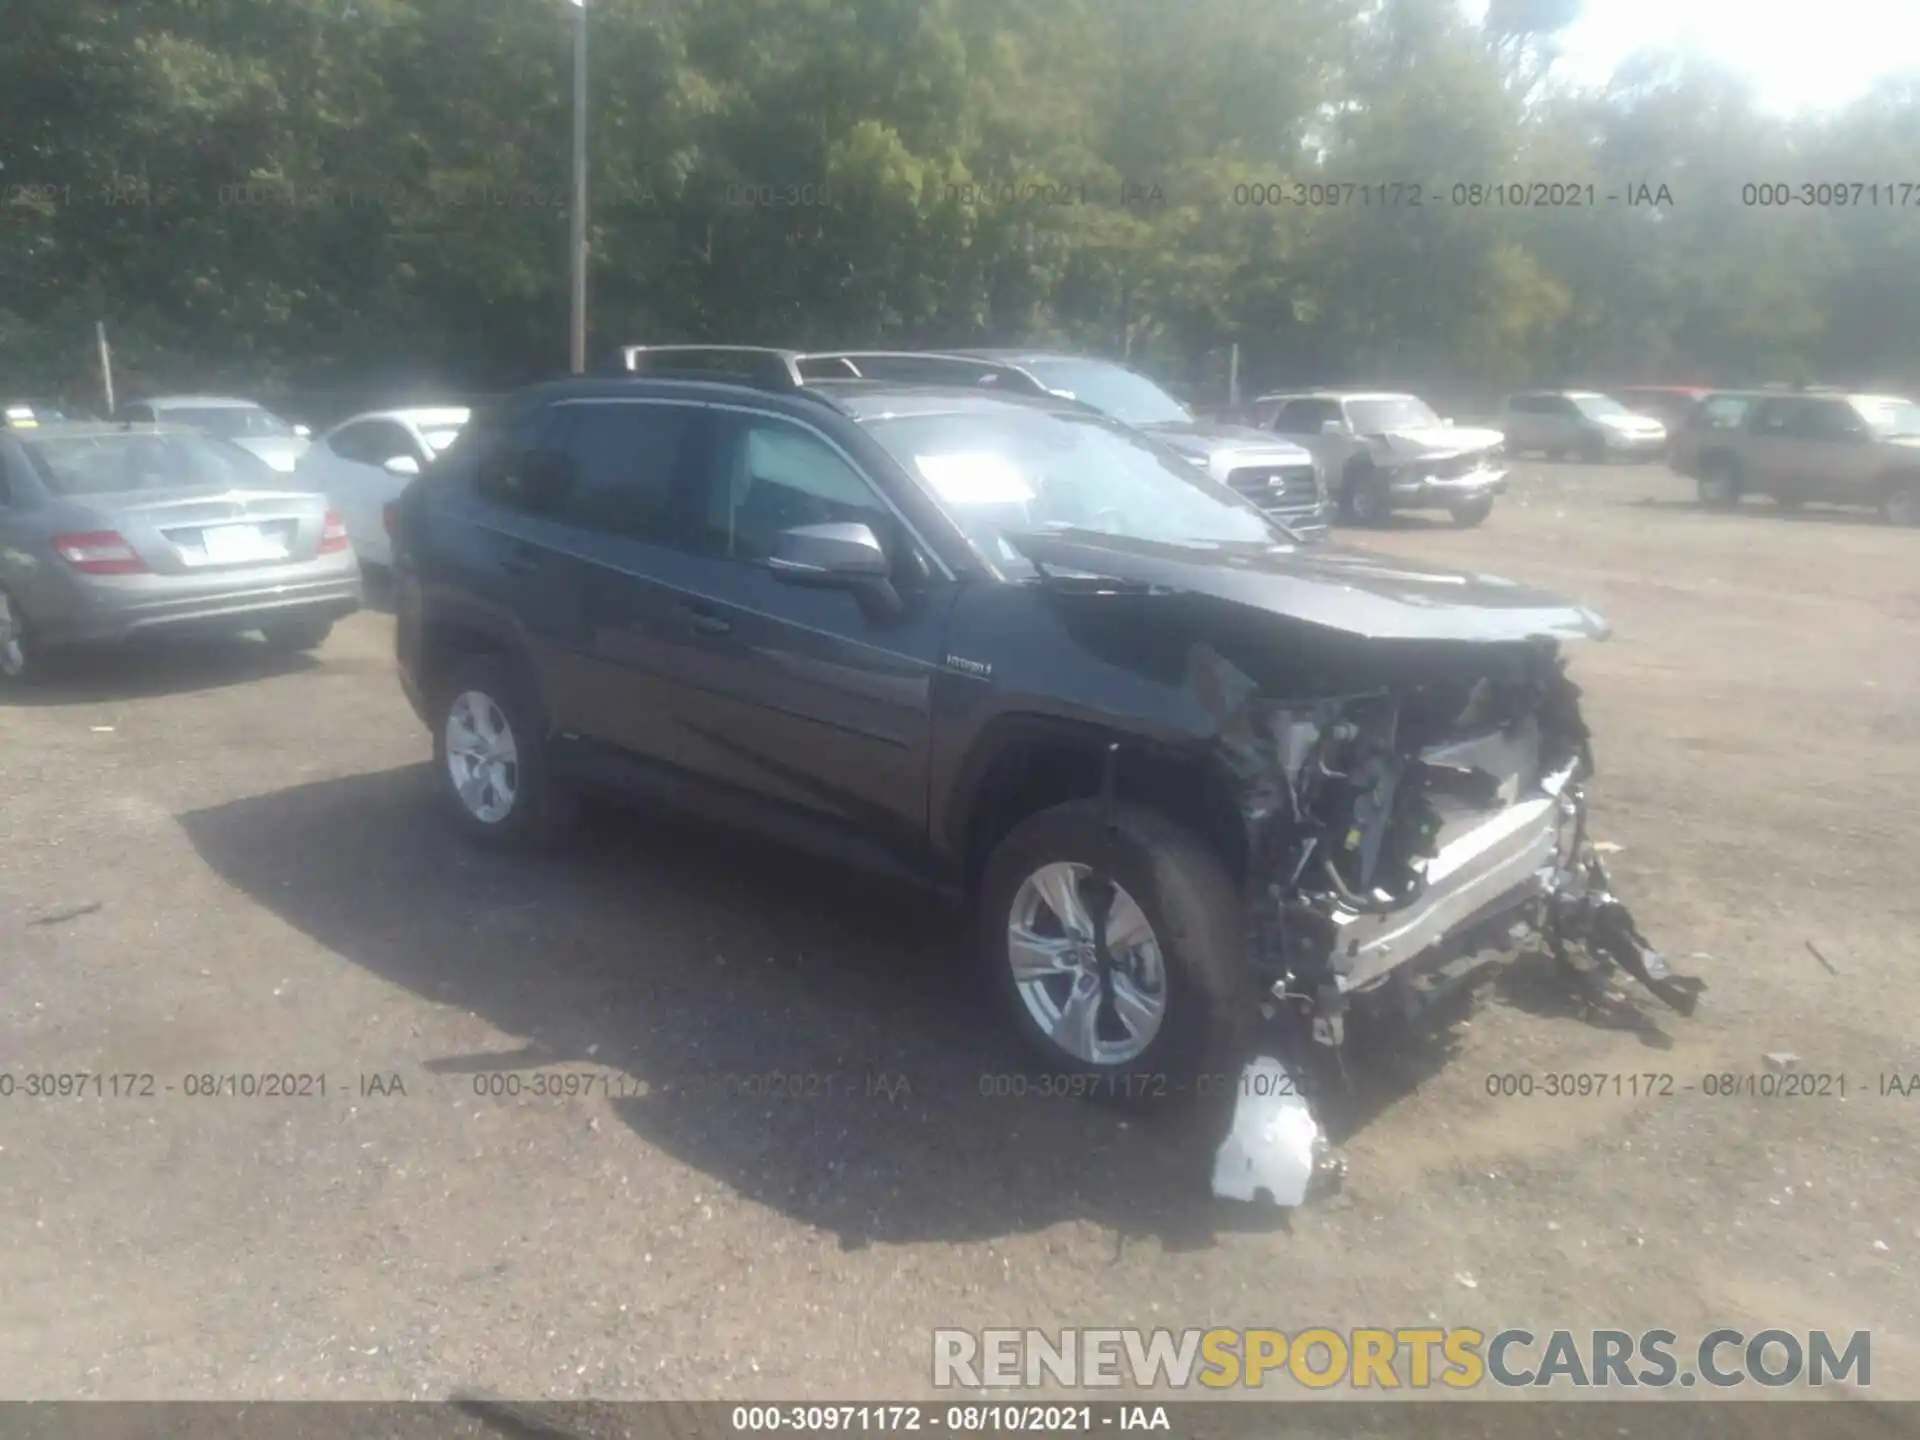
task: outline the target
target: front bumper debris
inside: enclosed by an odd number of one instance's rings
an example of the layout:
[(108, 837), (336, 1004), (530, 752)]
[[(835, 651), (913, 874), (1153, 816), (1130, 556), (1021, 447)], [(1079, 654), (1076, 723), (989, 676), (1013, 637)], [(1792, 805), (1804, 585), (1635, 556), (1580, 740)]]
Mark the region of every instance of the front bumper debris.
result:
[(1394, 503), (1400, 505), (1454, 505), (1502, 493), (1506, 490), (1509, 472), (1505, 469), (1479, 469), (1460, 476), (1444, 477), (1425, 473), (1417, 465), (1396, 473), (1389, 479), (1389, 493)]
[(1349, 1009), (1391, 997), (1404, 1018), (1532, 942), (1589, 983), (1624, 971), (1670, 1008), (1690, 1016), (1705, 984), (1671, 970), (1617, 896), (1587, 833), (1584, 782), (1593, 765), (1575, 688), (1549, 642), (1522, 656), (1474, 647), (1427, 657), (1421, 677), (1402, 688), (1310, 701), (1269, 701), (1250, 695), (1244, 678), (1220, 735), (1220, 752), (1237, 783), (1252, 872), (1270, 879), (1248, 887), (1248, 943), (1269, 1025), (1244, 1073), (1231, 1128), (1216, 1155), (1213, 1185), (1218, 1196), (1298, 1205), (1326, 1157), (1324, 1132), (1300, 1078), (1318, 1072), (1315, 1057), (1330, 1058), (1340, 1075)]

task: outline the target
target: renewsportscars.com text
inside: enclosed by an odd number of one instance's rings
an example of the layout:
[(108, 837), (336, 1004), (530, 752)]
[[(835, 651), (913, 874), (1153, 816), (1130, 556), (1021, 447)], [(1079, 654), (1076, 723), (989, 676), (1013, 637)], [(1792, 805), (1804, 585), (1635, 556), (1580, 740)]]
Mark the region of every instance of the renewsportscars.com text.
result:
[(1515, 1327), (1489, 1332), (1463, 1327), (1359, 1328), (1347, 1330), (1193, 1329), (934, 1330), (933, 1377), (935, 1387), (969, 1389), (1158, 1387), (1257, 1388), (1268, 1385), (1355, 1390), (1517, 1388), (1815, 1387), (1871, 1385), (1871, 1334), (1862, 1332), (1715, 1329), (1690, 1343), (1669, 1330), (1531, 1330)]

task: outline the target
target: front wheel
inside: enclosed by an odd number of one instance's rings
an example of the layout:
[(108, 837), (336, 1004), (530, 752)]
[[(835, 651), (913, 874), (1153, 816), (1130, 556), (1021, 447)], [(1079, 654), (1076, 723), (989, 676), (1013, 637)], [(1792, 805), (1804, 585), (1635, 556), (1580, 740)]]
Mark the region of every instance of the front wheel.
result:
[(438, 690), (433, 708), (434, 764), (443, 801), (458, 828), (471, 839), (506, 848), (539, 849), (554, 845), (569, 829), (575, 813), (575, 797), (550, 779), (543, 734), (534, 704), (509, 666), (493, 656), (476, 656), (455, 666)]
[(1728, 509), (1737, 504), (1741, 496), (1743, 486), (1737, 462), (1726, 456), (1717, 456), (1703, 462), (1697, 483), (1698, 495), (1701, 504), (1712, 509)]
[(1920, 526), (1920, 477), (1897, 477), (1888, 483), (1883, 493), (1881, 505), (1882, 517), (1887, 523), (1905, 527)]
[(1456, 504), (1450, 511), (1454, 524), (1461, 528), (1470, 528), (1480, 525), (1491, 515), (1495, 503), (1491, 496), (1482, 496)]
[(1088, 1097), (1138, 1104), (1183, 1093), (1193, 1075), (1238, 1064), (1237, 1047), (1258, 1012), (1258, 988), (1245, 956), (1237, 890), (1222, 863), (1201, 838), (1157, 811), (1130, 804), (1115, 804), (1110, 819), (1096, 802), (1076, 801), (1039, 812), (1018, 826), (995, 848), (981, 890), (980, 954), (998, 998), (1044, 1074), (1072, 1077)]
[(1351, 524), (1378, 528), (1386, 524), (1391, 514), (1392, 506), (1387, 477), (1370, 466), (1359, 466), (1350, 471), (1341, 494), (1340, 507), (1343, 518)]

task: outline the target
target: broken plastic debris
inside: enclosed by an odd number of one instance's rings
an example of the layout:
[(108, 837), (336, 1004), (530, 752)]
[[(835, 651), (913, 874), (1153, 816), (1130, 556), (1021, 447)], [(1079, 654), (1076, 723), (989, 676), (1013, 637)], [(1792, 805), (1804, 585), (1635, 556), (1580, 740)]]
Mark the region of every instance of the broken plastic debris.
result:
[(1470, 1289), (1477, 1289), (1477, 1281), (1470, 1273), (1462, 1271), (1455, 1274), (1454, 1279), (1463, 1286)]
[(1769, 1052), (1764, 1057), (1766, 1064), (1770, 1070), (1783, 1072), (1792, 1070), (1797, 1068), (1799, 1064), (1799, 1057), (1791, 1052)]
[(1319, 1126), (1286, 1065), (1271, 1056), (1257, 1056), (1244, 1067), (1230, 1130), (1217, 1151), (1211, 1188), (1216, 1196), (1250, 1202), (1264, 1189), (1278, 1206), (1297, 1207), (1303, 1202), (1325, 1143)]
[(1594, 841), (1591, 846), (1595, 852), (1602, 854), (1614, 854), (1619, 853), (1625, 848), (1616, 842), (1606, 841)]
[(114, 733), (116, 727), (103, 725), (98, 725), (90, 727), (92, 733)]
[(1871, 1243), (1874, 1250), (1882, 1252), (1888, 1251), (1889, 1247), (1885, 1241), (1877, 1239)]

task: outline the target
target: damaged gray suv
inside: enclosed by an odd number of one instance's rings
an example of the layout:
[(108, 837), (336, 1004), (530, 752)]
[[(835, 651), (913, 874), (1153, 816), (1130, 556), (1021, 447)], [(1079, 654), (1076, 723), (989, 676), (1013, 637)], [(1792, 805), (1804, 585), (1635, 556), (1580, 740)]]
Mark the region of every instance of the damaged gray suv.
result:
[(1216, 1187), (1298, 1199), (1269, 1142), (1312, 1124), (1299, 1108), (1273, 1111), (1309, 1055), (1340, 1047), (1352, 1005), (1419, 995), (1510, 945), (1518, 926), (1581, 949), (1586, 974), (1620, 966), (1685, 1011), (1700, 986), (1667, 970), (1613, 894), (1584, 827), (1590, 739), (1559, 646), (1606, 630), (1592, 612), (1519, 585), (1297, 540), (1252, 504), (1150, 436), (1067, 400), (973, 387), (805, 377), (787, 353), (735, 350), (736, 376), (634, 348), (625, 375), (553, 382), (478, 418), (391, 512), (402, 685), (433, 737), (444, 806), (455, 825), (484, 842), (542, 845), (562, 832), (582, 791), (611, 789), (675, 803), (933, 883), (972, 904), (982, 968), (1039, 1066), (1079, 1093), (1142, 1101), (1196, 1090), (1199, 1076), (1253, 1074)]

